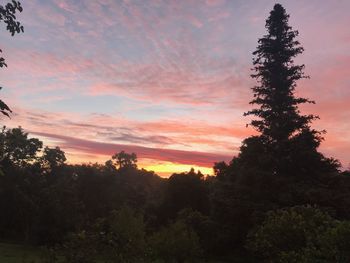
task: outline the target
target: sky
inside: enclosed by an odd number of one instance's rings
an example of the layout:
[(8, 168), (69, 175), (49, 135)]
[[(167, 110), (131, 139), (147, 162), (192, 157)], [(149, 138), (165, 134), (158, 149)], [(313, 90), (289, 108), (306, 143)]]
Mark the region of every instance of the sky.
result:
[[(1, 91), (0, 96), (14, 112), (10, 120), (2, 117), (2, 124), (8, 127), (22, 127), (33, 137), (41, 138), (47, 146), (59, 146), (64, 150), (70, 163), (105, 162), (115, 153), (123, 150), (137, 153), (139, 167), (154, 171), (163, 176), (188, 170), (193, 167), (211, 175), (214, 162), (231, 160), (238, 152), (243, 139), (256, 133), (253, 129), (245, 125), (251, 121), (242, 114), (253, 107), (248, 103), (252, 98), (251, 88), (256, 83), (250, 77), (252, 65), (252, 53), (256, 48), (258, 39), (266, 33), (265, 21), (276, 1), (266, 0), (39, 0), (21, 1), (24, 11), (17, 16), (24, 26), (24, 33), (11, 37), (3, 24), (0, 30), (1, 46), (8, 68), (0, 69)], [(305, 71), (310, 78), (299, 82), (296, 94), (315, 100), (317, 104), (302, 107), (303, 113), (316, 113), (321, 118), (312, 124), (314, 128), (328, 131), (320, 149), (326, 156), (338, 158), (346, 169), (350, 163), (350, 25), (350, 1), (286, 0), (280, 2), (290, 15), (290, 25), (301, 33), (298, 38), (305, 50), (295, 61), (306, 65)]]

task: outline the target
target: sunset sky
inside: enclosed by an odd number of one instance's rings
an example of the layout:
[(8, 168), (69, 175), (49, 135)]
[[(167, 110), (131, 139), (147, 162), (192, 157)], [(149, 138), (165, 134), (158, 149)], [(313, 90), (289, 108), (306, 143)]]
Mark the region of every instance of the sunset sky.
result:
[[(229, 161), (237, 153), (242, 139), (255, 133), (251, 128), (246, 128), (249, 119), (242, 114), (252, 107), (248, 103), (252, 97), (251, 88), (255, 82), (250, 78), (252, 63), (252, 53), (257, 45), (257, 40), (265, 34), (265, 20), (276, 1), (262, 0), (95, 0), (22, 0), (24, 11), (17, 16), (24, 26), (24, 34), (11, 37), (2, 24), (0, 46), (9, 68), (0, 69), (1, 98), (15, 111), (10, 121), (2, 117), (2, 123), (9, 127), (22, 126), (31, 136), (41, 138), (46, 145), (59, 146), (65, 151), (70, 163), (91, 162), (105, 162), (113, 153), (123, 150), (137, 153), (140, 166), (163, 175), (188, 170), (192, 167), (211, 174), (213, 162), (224, 160)], [(317, 104), (303, 108), (304, 113), (313, 112), (321, 117), (312, 127), (327, 131), (321, 150), (326, 156), (338, 158), (346, 169), (350, 162), (350, 1), (289, 0), (280, 2), (291, 16), (290, 25), (300, 33), (299, 40), (306, 50), (296, 61), (306, 65), (306, 72), (311, 78), (298, 83), (297, 94), (315, 100)]]

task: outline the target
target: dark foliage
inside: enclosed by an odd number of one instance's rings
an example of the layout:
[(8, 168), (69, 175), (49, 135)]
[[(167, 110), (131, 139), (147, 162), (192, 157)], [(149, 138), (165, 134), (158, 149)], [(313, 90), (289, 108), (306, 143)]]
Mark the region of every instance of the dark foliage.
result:
[[(222, 228), (221, 247), (226, 251), (232, 251), (237, 248), (243, 250), (242, 245), (249, 230), (261, 223), (266, 212), (280, 208), (298, 205), (312, 204), (321, 206), (337, 218), (348, 219), (348, 215), (344, 207), (349, 200), (345, 189), (349, 187), (349, 180), (340, 174), (338, 161), (324, 156), (317, 150), (322, 140), (321, 133), (311, 128), (311, 122), (318, 117), (314, 115), (302, 115), (298, 107), (303, 103), (315, 103), (307, 99), (295, 97), (295, 90), (297, 81), (305, 76), (303, 72), (305, 65), (294, 65), (294, 58), (304, 51), (297, 39), (298, 33), (287, 24), (289, 16), (280, 4), (276, 4), (266, 22), (267, 35), (260, 39), (257, 49), (253, 54), (254, 73), (252, 77), (258, 80), (258, 85), (253, 88), (254, 98), (250, 103), (258, 107), (244, 114), (258, 117), (250, 123), (261, 134), (247, 138), (243, 142), (238, 155), (229, 164), (223, 163), (215, 164), (214, 169), (217, 179), (216, 185), (212, 194), (212, 215)], [(337, 189), (344, 189), (337, 193)]]
[[(4, 6), (0, 5), (0, 22), (4, 22), (6, 25), (6, 30), (8, 30), (11, 34), (13, 36), (17, 33), (23, 32), (25, 30), (24, 29), (20, 22), (17, 21), (16, 15), (17, 11), (21, 12), (24, 10), (23, 9), (20, 2), (12, 0), (13, 1), (8, 3)], [(10, 116), (11, 111), (7, 104), (0, 100), (0, 112), (4, 115), (8, 117)], [(0, 56), (0, 67), (7, 67), (7, 65), (4, 58)], [(2, 52), (1, 48), (0, 50), (0, 54)], [(1, 86), (0, 89), (2, 88)]]

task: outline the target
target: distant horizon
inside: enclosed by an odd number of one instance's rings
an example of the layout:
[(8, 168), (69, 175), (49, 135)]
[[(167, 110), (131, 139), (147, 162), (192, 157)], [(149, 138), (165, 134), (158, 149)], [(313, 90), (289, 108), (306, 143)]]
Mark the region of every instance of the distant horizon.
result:
[[(211, 174), (214, 162), (229, 161), (237, 154), (243, 139), (256, 133), (251, 127), (245, 128), (250, 119), (242, 114), (252, 108), (249, 102), (253, 95), (250, 89), (256, 82), (250, 78), (252, 63), (252, 53), (257, 45), (257, 40), (266, 34), (265, 21), (275, 1), (232, 1), (218, 0), (196, 1), (90, 1), (80, 4), (67, 0), (34, 0), (22, 4), (25, 11), (18, 16), (24, 27), (24, 33), (12, 38), (7, 32), (2, 32), (2, 51), (9, 68), (1, 69), (1, 96), (14, 112), (9, 119), (2, 118), (3, 124), (12, 128), (20, 126), (32, 137), (43, 139), (45, 145), (61, 147), (66, 153), (69, 163), (105, 162), (115, 153), (123, 150), (137, 153), (139, 167), (151, 170), (162, 176), (167, 176), (174, 172), (186, 172), (192, 167), (204, 174)], [(305, 65), (305, 71), (311, 78), (299, 82), (295, 93), (316, 101), (316, 105), (310, 105), (301, 109), (302, 113), (311, 113), (321, 116), (311, 127), (320, 130), (326, 130), (320, 149), (326, 156), (339, 159), (345, 169), (350, 163), (350, 107), (350, 79), (349, 70), (350, 62), (349, 1), (326, 2), (314, 1), (286, 1), (280, 1), (290, 15), (290, 25), (301, 34), (297, 37), (306, 51), (295, 62)]]

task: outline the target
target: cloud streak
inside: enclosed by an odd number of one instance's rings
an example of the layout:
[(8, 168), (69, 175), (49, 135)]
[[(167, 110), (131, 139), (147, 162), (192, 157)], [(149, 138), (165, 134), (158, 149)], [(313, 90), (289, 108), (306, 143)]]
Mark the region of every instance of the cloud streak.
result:
[(233, 156), (193, 151), (185, 151), (168, 149), (144, 147), (135, 145), (127, 145), (107, 143), (92, 141), (61, 135), (38, 132), (30, 132), (32, 134), (60, 141), (62, 148), (86, 153), (94, 155), (100, 155), (111, 156), (115, 153), (123, 150), (127, 152), (133, 152), (137, 153), (138, 157), (142, 159), (148, 159), (171, 162), (173, 163), (195, 165), (206, 167), (211, 167), (215, 162), (222, 161), (229, 161)]

